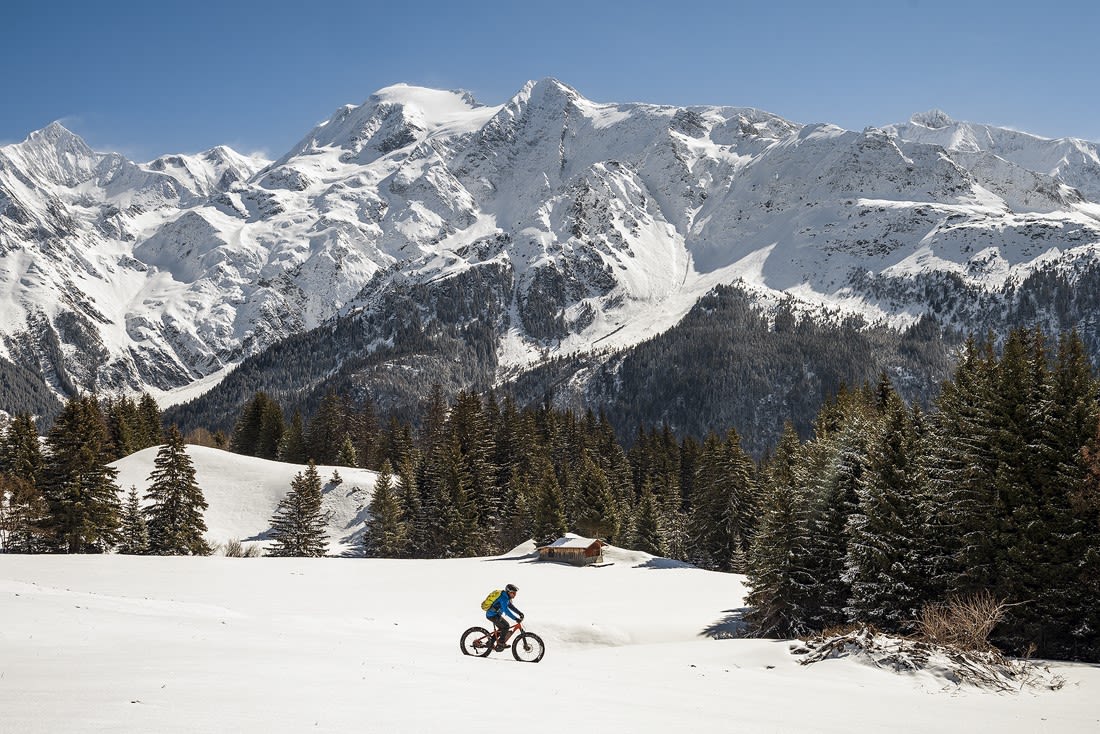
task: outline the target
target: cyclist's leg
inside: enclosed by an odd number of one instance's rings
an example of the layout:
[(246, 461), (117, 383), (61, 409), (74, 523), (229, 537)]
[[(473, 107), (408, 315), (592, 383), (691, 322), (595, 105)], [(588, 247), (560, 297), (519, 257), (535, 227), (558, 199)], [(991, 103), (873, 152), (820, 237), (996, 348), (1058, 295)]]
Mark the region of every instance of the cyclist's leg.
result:
[(496, 644), (498, 651), (503, 648), (509, 634), (510, 626), (502, 614), (492, 617), (492, 621), (496, 628), (497, 637)]

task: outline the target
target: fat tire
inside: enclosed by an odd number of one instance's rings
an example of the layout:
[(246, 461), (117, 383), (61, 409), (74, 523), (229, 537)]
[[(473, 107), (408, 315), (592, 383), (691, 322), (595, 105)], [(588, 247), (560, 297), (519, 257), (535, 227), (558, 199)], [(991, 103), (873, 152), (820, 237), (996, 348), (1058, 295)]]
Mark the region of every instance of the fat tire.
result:
[(487, 645), (482, 648), (474, 648), (473, 643), (477, 640), (485, 638), (487, 639), (490, 633), (487, 629), (480, 627), (471, 627), (464, 632), (460, 639), (460, 648), (465, 655), (481, 657), (487, 657), (493, 649), (492, 645)]
[(518, 661), (523, 662), (538, 663), (543, 657), (545, 653), (545, 645), (542, 639), (538, 635), (525, 631), (512, 639), (511, 646), (513, 657)]

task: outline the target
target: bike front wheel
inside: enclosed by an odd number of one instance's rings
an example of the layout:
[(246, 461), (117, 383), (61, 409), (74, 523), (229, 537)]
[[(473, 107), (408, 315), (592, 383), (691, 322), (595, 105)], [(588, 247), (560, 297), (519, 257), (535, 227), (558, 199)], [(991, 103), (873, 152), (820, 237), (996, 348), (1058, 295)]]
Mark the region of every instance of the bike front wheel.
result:
[(487, 657), (492, 650), (492, 642), (490, 638), (490, 632), (484, 628), (480, 627), (471, 627), (464, 632), (460, 639), (460, 648), (465, 655), (469, 655), (481, 657)]
[(542, 639), (538, 635), (525, 631), (514, 638), (511, 644), (512, 651), (514, 658), (518, 661), (536, 663), (541, 660), (545, 652), (545, 645)]

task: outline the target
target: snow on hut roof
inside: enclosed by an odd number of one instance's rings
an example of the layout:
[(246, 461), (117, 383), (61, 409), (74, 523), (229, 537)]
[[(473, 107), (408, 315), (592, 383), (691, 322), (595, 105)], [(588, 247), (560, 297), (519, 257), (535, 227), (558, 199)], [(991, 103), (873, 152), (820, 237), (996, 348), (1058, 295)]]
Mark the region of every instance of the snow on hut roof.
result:
[(573, 534), (567, 534), (548, 544), (539, 548), (587, 548), (596, 543), (603, 545), (603, 542), (595, 539), (586, 538)]

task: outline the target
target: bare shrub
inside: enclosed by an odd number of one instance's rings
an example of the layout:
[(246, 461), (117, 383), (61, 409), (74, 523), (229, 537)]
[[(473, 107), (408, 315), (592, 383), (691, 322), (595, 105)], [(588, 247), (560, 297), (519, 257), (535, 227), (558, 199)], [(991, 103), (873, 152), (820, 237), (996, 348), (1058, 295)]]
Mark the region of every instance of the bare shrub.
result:
[(261, 549), (255, 545), (244, 546), (240, 540), (234, 538), (227, 541), (222, 548), (223, 555), (227, 557), (242, 558), (255, 558), (261, 556)]
[(922, 609), (917, 625), (919, 635), (925, 641), (964, 651), (991, 651), (995, 649), (987, 639), (994, 629), (1003, 619), (1010, 605), (1002, 599), (997, 599), (989, 591), (982, 591), (970, 595), (955, 597), (947, 601), (925, 605)]

